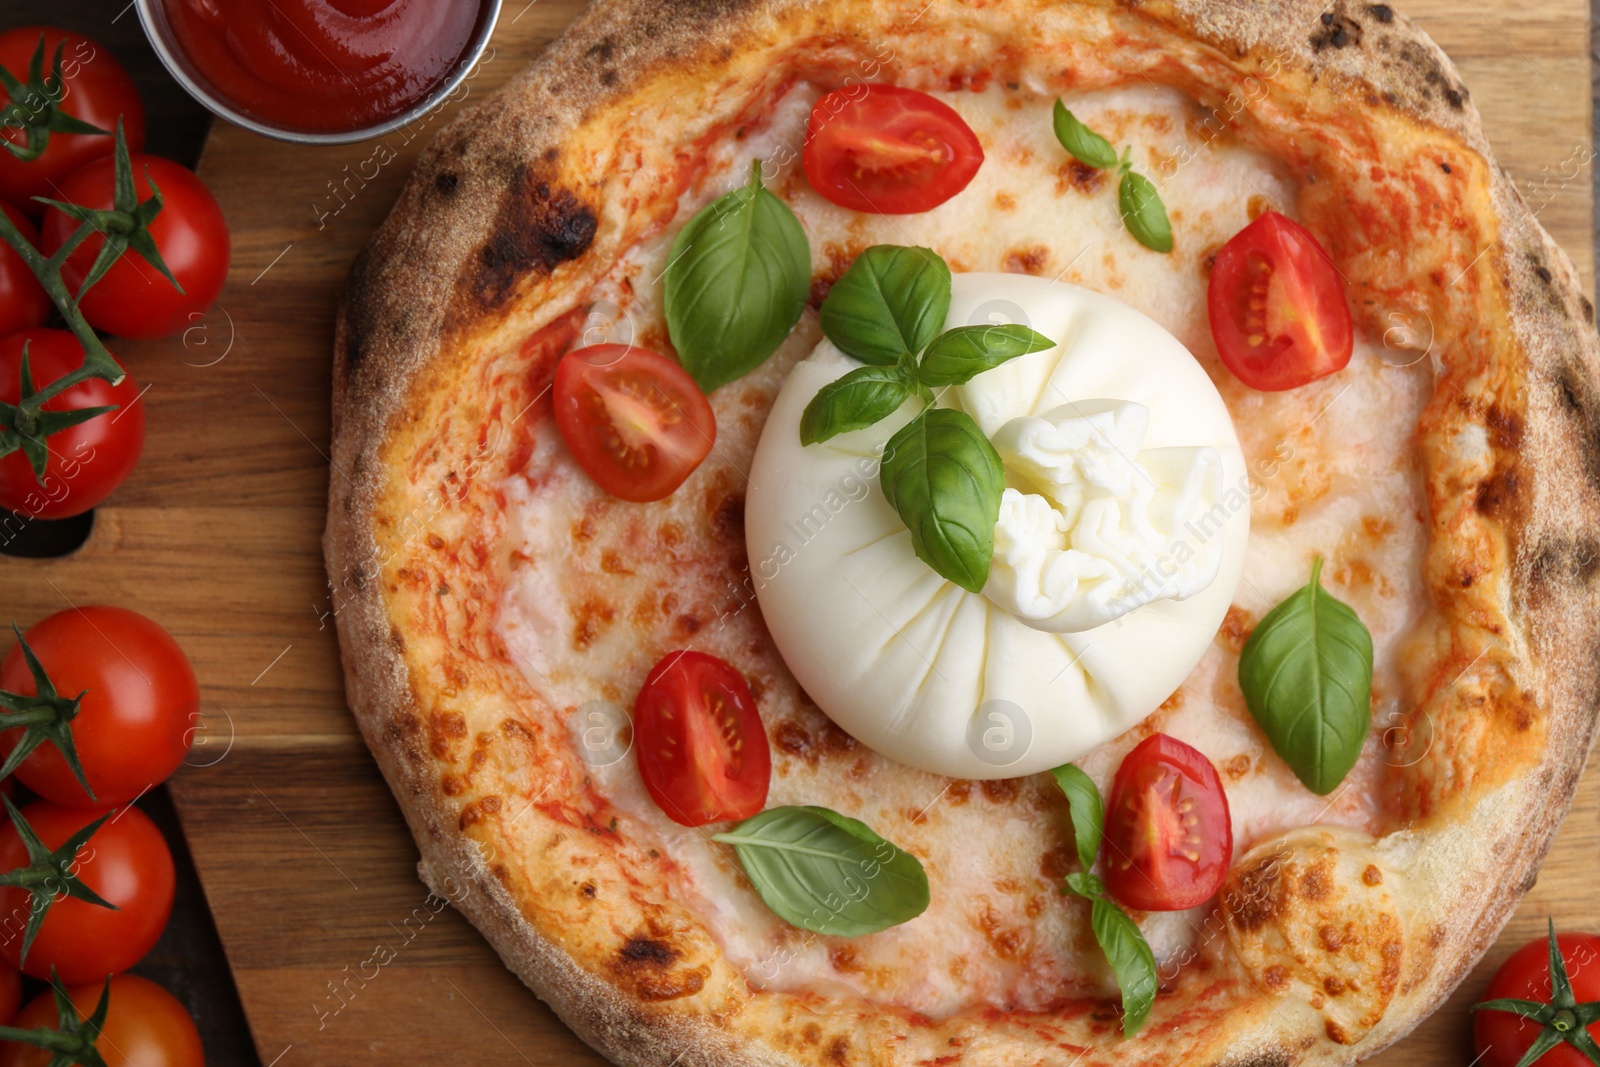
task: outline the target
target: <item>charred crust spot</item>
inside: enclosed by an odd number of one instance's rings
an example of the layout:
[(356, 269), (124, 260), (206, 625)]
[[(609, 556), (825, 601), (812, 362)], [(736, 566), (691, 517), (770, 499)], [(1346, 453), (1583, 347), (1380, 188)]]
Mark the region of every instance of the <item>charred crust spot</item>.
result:
[(825, 724), (820, 736), (820, 742), (822, 750), (829, 755), (843, 755), (854, 751), (858, 744), (855, 739), (830, 721)]
[(616, 40), (614, 36), (608, 35), (599, 42), (589, 48), (585, 54), (590, 58), (597, 59), (603, 63), (608, 63), (614, 58), (616, 47)]
[(1283, 991), (1289, 984), (1291, 975), (1287, 967), (1275, 964), (1265, 968), (1262, 974), (1262, 979), (1269, 989), (1275, 993)]
[(1502, 469), (1497, 468), (1493, 474), (1478, 485), (1475, 501), (1475, 506), (1478, 511), (1486, 515), (1493, 516), (1502, 512), (1510, 502), (1516, 498), (1520, 485), (1516, 465)]
[(634, 937), (628, 939), (619, 951), (619, 959), (624, 963), (630, 965), (646, 964), (661, 967), (668, 967), (677, 960), (680, 953), (670, 945), (660, 940), (642, 937)]
[(613, 606), (601, 600), (591, 598), (579, 604), (574, 613), (573, 642), (574, 650), (585, 651), (599, 638), (615, 619), (616, 612)]
[(803, 726), (794, 720), (786, 719), (777, 725), (773, 732), (773, 742), (781, 752), (804, 759), (813, 757), (811, 736)]
[(1316, 902), (1326, 901), (1332, 894), (1333, 887), (1330, 869), (1331, 863), (1325, 859), (1306, 870), (1300, 881), (1299, 894), (1305, 900)]
[(1463, 92), (1454, 88), (1445, 88), (1444, 93), (1445, 100), (1453, 110), (1462, 110), (1464, 103), (1464, 97)]
[(1521, 417), (1496, 405), (1490, 405), (1485, 414), (1485, 419), (1494, 447), (1501, 451), (1514, 452), (1520, 447), (1524, 427)]
[(1355, 1039), (1350, 1036), (1339, 1023), (1330, 1018), (1325, 1020), (1325, 1031), (1329, 1039), (1337, 1044), (1344, 1045), (1353, 1044)]
[(825, 1058), (827, 1062), (843, 1067), (848, 1061), (850, 1046), (849, 1037), (840, 1034), (831, 1040), (825, 1053)]
[(584, 882), (580, 888), (582, 895), (588, 898), (594, 898), (597, 893), (597, 886), (592, 882)]
[(1448, 163), (1442, 162), (1439, 165), (1443, 173), (1448, 175), (1453, 173), (1451, 166)]
[(1281, 889), (1278, 857), (1262, 857), (1251, 865), (1240, 870), (1235, 877), (1234, 887), (1223, 895), (1223, 903), (1235, 927), (1246, 932), (1255, 931), (1276, 919), (1281, 909)]
[(1320, 16), (1321, 28), (1312, 35), (1310, 41), (1313, 51), (1319, 53), (1328, 48), (1342, 49), (1348, 46), (1359, 47), (1362, 41), (1363, 29), (1360, 23), (1341, 14), (1326, 12)]
[(542, 158), (546, 163), (554, 163), (559, 159), (560, 151), (558, 147), (552, 146), (543, 151)]
[(1369, 864), (1362, 873), (1362, 883), (1370, 887), (1374, 887), (1382, 884), (1384, 880), (1382, 871), (1374, 865)]
[(1375, 20), (1381, 24), (1388, 24), (1392, 23), (1394, 16), (1393, 8), (1386, 4), (1375, 4), (1368, 6), (1367, 11)]
[(1047, 850), (1041, 854), (1039, 869), (1042, 876), (1054, 883), (1062, 880), (1077, 867), (1075, 853), (1070, 849), (1063, 846), (1059, 846)]
[(1098, 192), (1108, 181), (1106, 172), (1089, 166), (1075, 159), (1071, 159), (1062, 165), (1058, 170), (1057, 192), (1062, 194), (1070, 189), (1086, 195)]
[(1004, 258), (1002, 268), (1005, 272), (1032, 275), (1039, 275), (1043, 273), (1051, 257), (1050, 249), (1042, 244), (1026, 247), (1019, 247), (1008, 252)]
[(492, 311), (509, 300), (520, 280), (531, 273), (548, 274), (561, 264), (581, 256), (590, 246), (598, 225), (593, 211), (565, 188), (554, 187), (524, 164), (517, 167), (495, 224), (493, 234), (480, 252), (480, 266), (475, 287), (479, 302)]
[(994, 803), (1001, 804), (1008, 804), (1015, 800), (1020, 793), (1022, 779), (994, 779), (983, 781), (980, 786), (985, 798)]
[(453, 762), (457, 759), (457, 745), (468, 736), (465, 719), (461, 714), (453, 712), (433, 712), (430, 716), (429, 729), (430, 751), (437, 759)]
[(1591, 535), (1577, 539), (1558, 537), (1547, 540), (1535, 551), (1530, 567), (1530, 582), (1536, 586), (1567, 585), (1588, 585), (1600, 568), (1600, 544)]
[(1250, 613), (1232, 604), (1228, 610), (1218, 632), (1218, 637), (1226, 647), (1237, 654), (1242, 651), (1244, 645), (1255, 628), (1256, 623)]
[(691, 636), (699, 631), (703, 625), (700, 619), (692, 614), (681, 614), (674, 622), (674, 629), (679, 636)]
[(1346, 990), (1346, 986), (1343, 980), (1336, 976), (1330, 975), (1324, 978), (1323, 985), (1324, 992), (1330, 997), (1336, 998), (1342, 995)]

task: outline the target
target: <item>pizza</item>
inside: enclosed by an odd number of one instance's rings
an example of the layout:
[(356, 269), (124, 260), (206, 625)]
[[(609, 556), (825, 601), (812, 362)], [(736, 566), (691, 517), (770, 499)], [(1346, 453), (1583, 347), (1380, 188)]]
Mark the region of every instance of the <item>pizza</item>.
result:
[(421, 878), (465, 913), (518, 975), (591, 1045), (618, 1064), (1352, 1063), (1398, 1040), (1442, 1001), (1482, 954), (1531, 882), (1574, 790), (1595, 731), (1600, 623), (1600, 394), (1593, 304), (1492, 155), (1458, 71), (1424, 34), (1386, 4), (743, 0), (672, 4), (598, 0), (526, 72), (440, 133), (350, 276), (337, 331), (328, 556), (351, 708), (419, 843)]

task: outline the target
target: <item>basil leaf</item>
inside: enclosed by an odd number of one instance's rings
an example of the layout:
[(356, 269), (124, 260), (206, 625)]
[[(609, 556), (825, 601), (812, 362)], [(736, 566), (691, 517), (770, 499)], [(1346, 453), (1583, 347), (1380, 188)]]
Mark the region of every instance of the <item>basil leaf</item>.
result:
[(1083, 164), (1098, 169), (1106, 169), (1116, 166), (1118, 159), (1115, 149), (1107, 139), (1089, 129), (1058, 99), (1054, 105), (1053, 121), (1056, 137), (1066, 151)]
[(699, 211), (678, 234), (671, 248), (665, 276), (665, 314), (669, 336), (685, 369), (706, 393), (755, 369), (781, 344), (799, 320), (809, 294), (811, 271), (809, 242), (793, 210), (761, 184), (759, 161), (753, 163), (749, 182)]
[(1122, 994), (1124, 1037), (1132, 1037), (1143, 1027), (1153, 1007), (1157, 990), (1157, 968), (1153, 953), (1136, 923), (1119, 907), (1103, 895), (1093, 898), (1091, 913), (1091, 926), (1098, 943), (1111, 966)]
[(889, 440), (879, 474), (883, 492), (909, 529), (916, 555), (942, 576), (973, 593), (982, 592), (992, 563), (994, 535), (1004, 484), (1003, 467), (997, 452), (971, 417), (957, 410), (936, 408), (924, 412)]
[(1099, 851), (1103, 832), (1104, 808), (1102, 797), (1093, 780), (1077, 766), (1069, 763), (1053, 769), (1051, 773), (1068, 800), (1078, 855), (1084, 872), (1089, 872)]
[(1310, 581), (1264, 617), (1242, 649), (1238, 678), (1248, 708), (1278, 753), (1307, 787), (1321, 796), (1332, 792), (1356, 764), (1369, 731), (1371, 720), (1370, 695), (1374, 651), (1370, 633), (1353, 610), (1320, 587), (1321, 558), (1314, 563)]
[(874, 833), (866, 824), (822, 807), (792, 806), (768, 809), (739, 824), (730, 831), (713, 835), (713, 840), (733, 845), (741, 864), (762, 899), (773, 912), (792, 925), (821, 934), (851, 937), (872, 933), (909, 921), (925, 911), (930, 901), (929, 881), (920, 861)]
[(930, 249), (883, 245), (870, 247), (860, 254), (832, 288), (820, 307), (820, 323), (824, 335), (845, 353), (868, 365), (894, 366), (904, 358), (917, 355), (942, 331), (951, 300), (951, 274), (945, 261)]
[(897, 368), (868, 366), (855, 369), (823, 387), (806, 407), (799, 425), (802, 446), (824, 441), (838, 434), (870, 426), (894, 413), (913, 392), (905, 374)]
[(1131, 234), (1144, 246), (1154, 251), (1166, 253), (1173, 249), (1173, 238), (1170, 223), (1164, 205), (1154, 184), (1146, 177), (1131, 170), (1125, 170), (1119, 186), (1119, 204), (1124, 223)]
[(1019, 356), (1052, 348), (1055, 342), (1025, 326), (1009, 324), (965, 326), (949, 330), (936, 338), (923, 355), (918, 374), (919, 380), (930, 386), (959, 385), (982, 373)]

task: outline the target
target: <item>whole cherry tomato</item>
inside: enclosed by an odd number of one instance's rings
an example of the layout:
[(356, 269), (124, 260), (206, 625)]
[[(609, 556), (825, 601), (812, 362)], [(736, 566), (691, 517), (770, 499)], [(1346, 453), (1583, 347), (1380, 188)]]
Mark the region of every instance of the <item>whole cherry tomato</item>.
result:
[[(1516, 950), (1498, 969), (1485, 992), (1484, 1000), (1511, 999), (1547, 1004), (1553, 999), (1548, 937), (1540, 937)], [(1542, 1023), (1504, 1010), (1478, 1010), (1474, 1017), (1474, 1038), (1481, 1067), (1515, 1067), (1544, 1028)], [(1600, 934), (1570, 932), (1557, 934), (1556, 940), (1575, 1002), (1580, 1005), (1600, 1002)], [(1562, 1041), (1537, 1058), (1538, 1067), (1594, 1067), (1590, 1060), (1570, 1044)], [(1600, 1043), (1600, 1020), (1587, 1027), (1590, 1036)]]
[[(98, 329), (129, 338), (158, 338), (182, 332), (213, 305), (225, 282), (231, 254), (230, 238), (223, 212), (212, 194), (194, 173), (179, 164), (158, 157), (138, 154), (131, 156), (135, 188), (141, 201), (151, 196), (151, 181), (159, 188), (164, 206), (150, 225), (150, 233), (165, 264), (182, 287), (182, 292), (133, 250), (126, 250), (100, 281), (83, 296), (79, 304), (86, 319)], [(113, 207), (115, 165), (111, 157), (94, 160), (62, 181), (57, 199), (100, 211)], [(105, 240), (97, 234), (86, 239), (63, 265), (63, 280), (75, 295), (91, 268)], [(46, 213), (42, 227), (43, 252), (54, 254), (81, 224), (54, 207)]]
[[(204, 1067), (204, 1054), (198, 1030), (184, 1006), (161, 986), (135, 975), (120, 975), (110, 980), (108, 1011), (96, 1048), (107, 1067)], [(28, 1003), (13, 1025), (23, 1029), (58, 1028), (59, 1015), (52, 993), (47, 991)], [(24, 1044), (9, 1042), (0, 1045), (0, 1067), (47, 1067), (52, 1054)], [(67, 991), (81, 1022), (93, 1014), (106, 987), (103, 983), (79, 985)]]
[[(100, 135), (51, 132), (43, 153), (30, 161), (16, 159), (10, 151), (0, 150), (0, 195), (36, 216), (44, 207), (30, 200), (34, 196), (57, 198), (56, 188), (64, 178), (92, 159), (114, 152), (114, 132), (120, 116), (130, 151), (140, 151), (145, 140), (145, 112), (133, 81), (110, 51), (79, 34), (55, 28), (25, 27), (0, 33), (0, 64), (20, 82), (28, 84), (30, 64), (42, 37), (45, 45), (44, 74), (48, 79), (57, 46), (62, 46), (62, 70), (66, 88), (58, 97), (61, 111), (108, 132)], [(0, 137), (21, 147), (28, 143), (24, 126), (9, 124), (0, 131)], [(0, 87), (0, 103), (11, 101), (8, 93)], [(34, 111), (42, 120), (47, 114), (42, 106)]]
[(1352, 319), (1339, 275), (1328, 255), (1309, 231), (1281, 214), (1267, 211), (1234, 236), (1217, 252), (1208, 290), (1208, 313), (1214, 339), (1223, 362), (1246, 386), (1263, 391), (1281, 391), (1296, 388), (1339, 371), (1349, 363), (1353, 349)]
[[(61, 696), (83, 695), (72, 727), (76, 751), (95, 798), (90, 799), (53, 744), (41, 744), (18, 768), (17, 775), (31, 790), (61, 805), (102, 806), (126, 803), (168, 778), (188, 754), (199, 715), (200, 695), (194, 670), (178, 643), (159, 624), (136, 612), (121, 607), (85, 606), (53, 614), (30, 627), (23, 636)], [(0, 688), (13, 693), (35, 695), (34, 681), (19, 646), (13, 647), (0, 666)], [(17, 728), (0, 734), (0, 748), (9, 753), (22, 733)]]
[[(158, 941), (170, 915), (175, 891), (175, 871), (171, 853), (159, 829), (137, 807), (118, 809), (79, 850), (69, 869), (85, 886), (115, 906), (116, 911), (75, 897), (56, 896), (24, 961), (22, 957), (22, 928), (34, 898), (22, 888), (0, 887), (0, 914), (8, 917), (0, 937), (0, 953), (10, 965), (33, 977), (49, 979), (53, 968), (66, 984), (98, 981), (136, 965)], [(21, 814), (47, 849), (58, 849), (74, 834), (107, 813), (104, 809), (69, 808), (40, 800), (23, 808)], [(0, 871), (30, 866), (26, 849), (13, 824), (0, 828)]]
[(822, 98), (811, 113), (802, 166), (813, 188), (831, 202), (856, 211), (883, 214), (908, 214), (928, 211), (953, 197), (968, 185), (984, 162), (984, 152), (975, 133), (954, 109), (926, 93), (896, 86), (873, 84), (837, 89)]
[[(0, 337), (26, 328), (44, 325), (54, 310), (52, 301), (22, 257), (10, 245), (0, 242)], [(0, 202), (0, 209), (36, 249), (39, 243), (39, 231), (19, 209), (8, 203)]]
[(608, 344), (579, 349), (564, 356), (557, 367), (554, 384), (554, 414), (560, 433), (580, 466), (603, 490), (626, 501), (642, 502), (662, 499), (675, 491), (711, 451), (716, 435), (715, 417), (709, 403), (689, 374), (677, 362), (642, 347)]
[(765, 805), (771, 774), (770, 749), (753, 695), (742, 675), (725, 661), (704, 653), (683, 650), (666, 655), (649, 674), (635, 702), (633, 728), (639, 769), (648, 792), (667, 816), (689, 827), (752, 816)]
[[(102, 503), (126, 478), (137, 464), (145, 439), (145, 416), (139, 387), (129, 375), (115, 386), (96, 378), (75, 385), (44, 405), (44, 411), (64, 411), (115, 405), (117, 409), (48, 436), (49, 453), (42, 483), (36, 476), (21, 450), (0, 457), (0, 507), (29, 517), (53, 519), (79, 515)], [(71, 332), (32, 328), (0, 339), (0, 400), (14, 404), (20, 399), (20, 367), (26, 350), (35, 388), (39, 390), (79, 368), (84, 360), (83, 349)]]
[(1218, 891), (1232, 860), (1232, 827), (1226, 795), (1215, 768), (1201, 752), (1169, 735), (1158, 733), (1146, 738), (1125, 757), (1114, 777), (1107, 808), (1103, 847), (1105, 882), (1113, 898), (1129, 907), (1147, 911), (1185, 910), (1205, 902)]

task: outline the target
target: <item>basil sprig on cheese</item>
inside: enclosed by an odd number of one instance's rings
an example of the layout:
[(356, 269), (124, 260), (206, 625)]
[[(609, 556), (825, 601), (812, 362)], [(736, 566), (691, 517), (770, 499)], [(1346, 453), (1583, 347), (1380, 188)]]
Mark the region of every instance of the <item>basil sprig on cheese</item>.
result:
[(1309, 789), (1322, 796), (1334, 791), (1357, 762), (1370, 729), (1373, 647), (1370, 632), (1351, 608), (1320, 587), (1321, 557), (1313, 565), (1310, 581), (1264, 617), (1242, 649), (1238, 676), (1248, 709), (1265, 732), (1274, 749)]
[(669, 336), (683, 366), (706, 393), (753, 370), (774, 352), (798, 322), (808, 297), (812, 277), (808, 239), (792, 209), (762, 185), (760, 161), (753, 161), (749, 181), (696, 213), (673, 241), (665, 274), (665, 315)]
[(850, 937), (874, 933), (908, 921), (925, 912), (930, 900), (929, 881), (919, 860), (879, 836), (866, 824), (820, 806), (789, 806), (767, 809), (711, 839), (732, 845), (744, 870), (764, 902), (777, 915), (792, 925), (821, 934)]
[(1070, 763), (1050, 772), (1069, 801), (1076, 847), (1082, 870), (1069, 873), (1065, 880), (1071, 892), (1091, 902), (1091, 929), (1113, 971), (1123, 998), (1123, 1030), (1125, 1037), (1133, 1037), (1144, 1025), (1154, 1005), (1158, 974), (1154, 955), (1136, 923), (1110, 898), (1102, 881), (1091, 872), (1103, 836), (1104, 806), (1099, 790), (1085, 772)]
[(977, 325), (943, 330), (951, 300), (951, 276), (947, 263), (930, 249), (885, 245), (865, 249), (831, 289), (819, 312), (824, 335), (839, 349), (864, 364), (821, 389), (804, 410), (799, 428), (803, 446), (874, 425), (897, 411), (911, 398), (919, 398), (925, 409), (888, 441), (880, 474), (881, 488), (911, 533), (915, 554), (942, 576), (972, 592), (980, 592), (987, 581), (1005, 476), (999, 456), (973, 419), (960, 409), (935, 407), (933, 388), (959, 385), (1014, 358), (1053, 347), (1056, 343), (1023, 325)]
[(1058, 98), (1054, 108), (1053, 120), (1056, 137), (1066, 151), (1085, 166), (1100, 170), (1117, 169), (1120, 173), (1118, 192), (1119, 209), (1126, 228), (1144, 247), (1166, 254), (1173, 249), (1173, 237), (1169, 218), (1155, 185), (1145, 176), (1131, 168), (1131, 147), (1125, 148), (1120, 158), (1109, 140), (1085, 126)]

